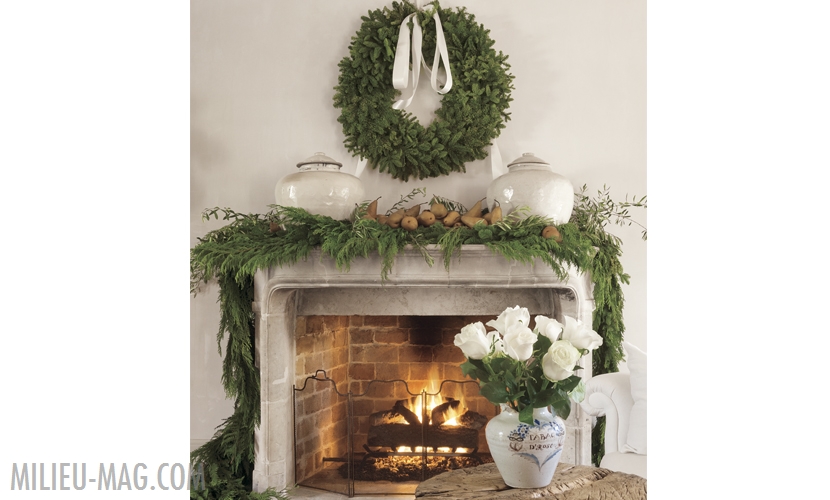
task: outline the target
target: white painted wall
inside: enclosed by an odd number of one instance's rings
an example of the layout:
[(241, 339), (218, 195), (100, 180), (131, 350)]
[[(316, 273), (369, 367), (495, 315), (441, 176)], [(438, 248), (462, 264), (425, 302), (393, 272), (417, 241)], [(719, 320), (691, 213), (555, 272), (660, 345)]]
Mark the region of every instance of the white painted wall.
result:
[[(202, 223), (200, 215), (203, 209), (221, 205), (242, 212), (263, 213), (274, 200), (273, 187), (281, 177), (295, 171), (296, 163), (320, 150), (343, 163), (345, 171), (353, 171), (356, 161), (343, 147), (343, 135), (331, 100), (338, 76), (337, 62), (347, 55), (348, 44), (366, 12), (389, 4), (378, 0), (245, 1), (203, 0), (191, 2), (191, 246), (206, 232), (221, 226), (221, 222)], [(527, 151), (548, 161), (577, 187), (586, 183), (592, 192), (608, 184), (615, 198), (646, 194), (646, 0), (512, 0), (443, 0), (442, 7), (466, 6), (491, 33), (496, 49), (508, 54), (515, 85), (510, 111), (513, 117), (498, 139), (503, 161), (509, 162)], [(218, 327), (217, 293), (215, 284), (191, 301), (191, 439), (196, 443), (209, 438), (220, 421), (232, 413), (232, 401), (226, 401), (220, 384), (221, 362), (215, 339)], [(467, 164), (467, 173), (422, 181), (401, 182), (369, 169), (362, 175), (368, 199), (383, 195), (381, 211), (417, 186), (469, 205), (484, 196), (491, 177), (483, 161)], [(635, 227), (612, 230), (624, 239), (622, 264), (633, 282), (625, 288), (626, 339), (646, 350), (646, 244)], [(421, 91), (416, 115), (426, 120), (439, 101)], [(646, 224), (646, 212), (639, 212), (636, 219)]]

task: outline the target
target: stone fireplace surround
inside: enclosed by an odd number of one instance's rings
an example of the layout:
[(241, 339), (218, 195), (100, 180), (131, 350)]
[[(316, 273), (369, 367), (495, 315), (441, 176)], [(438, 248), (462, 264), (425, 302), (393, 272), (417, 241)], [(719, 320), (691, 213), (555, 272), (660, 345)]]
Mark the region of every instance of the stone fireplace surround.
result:
[[(432, 245), (428, 250), (435, 259), (433, 266), (428, 266), (418, 250), (409, 249), (399, 254), (387, 281), (381, 282), (381, 263), (378, 257), (356, 260), (347, 273), (339, 271), (332, 260), (317, 250), (312, 252), (308, 259), (286, 267), (261, 270), (256, 274), (253, 307), (256, 314), (256, 362), (261, 374), (261, 422), (256, 434), (256, 458), (253, 485), (255, 491), (292, 486), (294, 481), (294, 439), (292, 394), (295, 381), (295, 333), (297, 316), (403, 316), (498, 315), (507, 307), (518, 305), (528, 308), (532, 315), (543, 314), (561, 319), (565, 314), (590, 323), (594, 306), (591, 280), (586, 274), (570, 268), (568, 279), (562, 280), (542, 261), (529, 265), (509, 261), (481, 245), (467, 245), (453, 258), (449, 271), (445, 270), (439, 249)], [(562, 461), (579, 465), (589, 465), (591, 452), (591, 420), (578, 405), (572, 405), (572, 413), (566, 422), (568, 435)], [(582, 360), (584, 378), (590, 377), (591, 358), (587, 356)]]

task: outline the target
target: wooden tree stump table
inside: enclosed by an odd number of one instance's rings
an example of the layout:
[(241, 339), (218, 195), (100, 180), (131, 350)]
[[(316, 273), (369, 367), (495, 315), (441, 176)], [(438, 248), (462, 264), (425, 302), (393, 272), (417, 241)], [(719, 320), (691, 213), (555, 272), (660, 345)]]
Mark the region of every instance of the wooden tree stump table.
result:
[(489, 463), (480, 466), (446, 472), (420, 483), (415, 492), (416, 499), (465, 500), (469, 499), (482, 500), (513, 500), (533, 498), (545, 498), (560, 500), (645, 500), (647, 496), (647, 480), (639, 476), (588, 466), (576, 466), (564, 463), (559, 464), (550, 485), (544, 488), (530, 489), (516, 489), (506, 485), (494, 463)]

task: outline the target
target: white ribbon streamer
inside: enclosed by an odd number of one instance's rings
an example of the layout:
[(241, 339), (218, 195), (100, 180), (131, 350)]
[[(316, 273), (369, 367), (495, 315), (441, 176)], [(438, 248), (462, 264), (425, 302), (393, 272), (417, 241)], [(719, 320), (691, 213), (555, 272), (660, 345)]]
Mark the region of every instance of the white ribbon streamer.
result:
[(354, 176), (360, 178), (367, 164), (368, 160), (364, 158), (361, 156), (359, 156), (359, 159), (356, 165), (355, 170)]
[[(393, 109), (405, 109), (410, 105), (415, 95), (420, 75), (420, 68), (423, 62), (422, 57), (422, 31), (416, 14), (409, 14), (403, 21), (400, 29), (393, 70), (393, 88), (403, 91), (411, 85), (412, 89), (410, 96), (396, 101), (393, 105)], [(414, 20), (411, 39), (411, 52), (412, 66), (411, 77), (409, 68), (410, 58), (410, 34), (408, 24), (410, 19)]]
[(492, 174), (492, 178), (495, 179), (507, 173), (508, 171), (502, 160), (496, 139), (492, 139), (492, 144), (489, 149), (489, 153), (488, 157)]
[[(393, 104), (393, 109), (406, 109), (411, 103), (415, 95), (420, 76), (420, 69), (422, 65), (430, 77), (430, 82), (434, 91), (440, 94), (446, 94), (452, 87), (452, 77), (449, 63), (448, 52), (440, 19), (437, 10), (433, 17), (436, 27), (436, 49), (431, 70), (423, 59), (422, 52), (423, 33), (416, 13), (408, 15), (401, 24), (394, 62), (392, 79), (394, 89), (405, 90), (411, 86), (411, 95), (407, 98), (402, 98)], [(442, 59), (446, 74), (446, 81), (443, 87), (439, 88), (436, 76)], [(411, 18), (413, 25), (411, 36), (408, 24)], [(412, 70), (410, 76), (410, 52), (411, 54)], [(420, 9), (420, 0), (415, 8)]]
[[(434, 56), (433, 66), (431, 72), (428, 68), (427, 71), (431, 77), (431, 85), (434, 91), (440, 94), (446, 94), (452, 87), (453, 82), (449, 64), (449, 59), (448, 52), (441, 22), (437, 12), (433, 15), (436, 27), (436, 50)], [(443, 64), (446, 72), (446, 81), (444, 87), (439, 89), (437, 82), (437, 75), (440, 61), (443, 60)]]

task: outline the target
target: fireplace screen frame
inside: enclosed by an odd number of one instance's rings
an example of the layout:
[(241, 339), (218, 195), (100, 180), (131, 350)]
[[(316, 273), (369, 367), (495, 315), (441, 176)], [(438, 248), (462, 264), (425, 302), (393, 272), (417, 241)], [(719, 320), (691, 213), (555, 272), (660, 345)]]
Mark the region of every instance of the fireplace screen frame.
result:
[[(297, 398), (298, 394), (304, 392), (311, 381), (331, 384), (329, 388), (338, 398), (345, 398), (347, 408), (345, 420), (346, 432), (346, 451), (343, 457), (323, 457), (323, 462), (333, 462), (344, 463), (347, 471), (345, 479), (346, 485), (345, 490), (335, 488), (320, 482), (298, 477), (299, 466), (294, 468), (294, 485), (306, 486), (354, 497), (356, 493), (355, 483), (356, 479), (355, 463), (375, 458), (420, 457), (420, 476), (417, 480), (421, 482), (427, 480), (427, 466), (429, 457), (438, 458), (461, 457), (471, 459), (477, 465), (490, 461), (479, 453), (478, 431), (492, 418), (500, 413), (499, 405), (492, 404), (493, 412), (491, 416), (479, 414), (470, 410), (475, 416), (486, 418), (479, 427), (467, 427), (475, 431), (476, 439), (472, 451), (463, 452), (451, 451), (439, 451), (439, 448), (454, 448), (450, 446), (436, 446), (429, 438), (430, 428), (442, 428), (428, 420), (430, 408), (428, 401), (447, 398), (444, 387), (449, 384), (458, 385), (457, 391), (448, 391), (452, 394), (467, 393), (466, 386), (474, 386), (477, 394), (481, 385), (475, 380), (459, 380), (447, 379), (439, 381), (437, 390), (431, 392), (425, 387), (418, 392), (413, 392), (405, 379), (370, 379), (362, 392), (357, 393), (350, 390), (344, 393), (337, 389), (338, 382), (328, 376), (325, 370), (319, 368), (313, 375), (304, 378), (302, 387), (293, 386), (292, 397), (294, 439), (293, 443), (295, 464), (299, 459), (301, 454), (297, 447), (300, 440), (298, 434), (299, 422)], [(401, 384), (409, 398), (418, 400), (420, 417), (420, 443), (410, 443), (410, 451), (398, 451), (395, 446), (387, 444), (380, 445), (362, 444), (365, 454), (361, 457), (356, 456), (355, 437), (357, 425), (356, 419), (368, 415), (357, 415), (354, 406), (355, 399), (365, 397), (380, 384)], [(396, 494), (407, 493), (398, 487), (390, 487), (387, 492), (382, 485), (370, 492), (359, 492), (363, 494)], [(412, 478), (401, 482), (411, 485)], [(391, 448), (392, 451), (381, 451), (382, 448)], [(399, 395), (397, 391), (390, 391), (390, 393)]]

